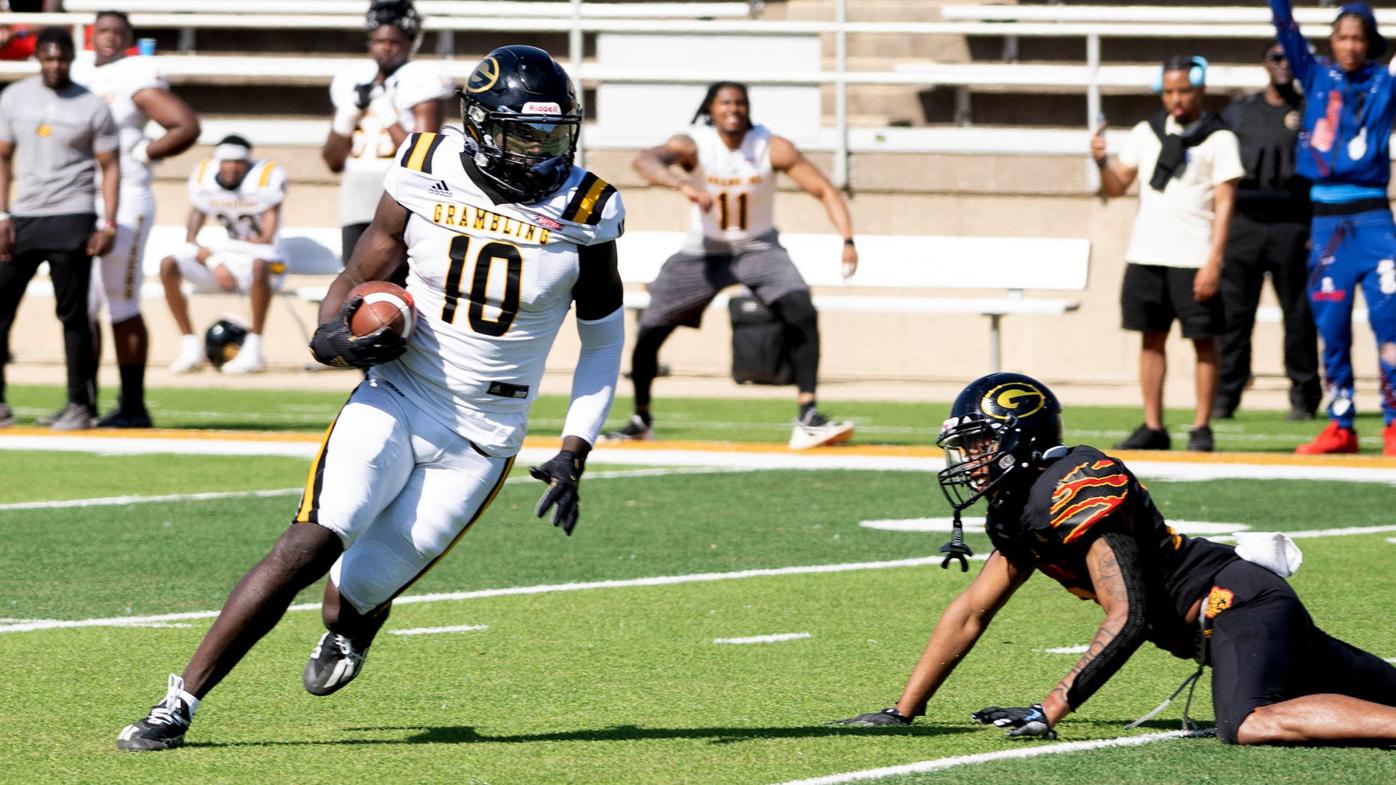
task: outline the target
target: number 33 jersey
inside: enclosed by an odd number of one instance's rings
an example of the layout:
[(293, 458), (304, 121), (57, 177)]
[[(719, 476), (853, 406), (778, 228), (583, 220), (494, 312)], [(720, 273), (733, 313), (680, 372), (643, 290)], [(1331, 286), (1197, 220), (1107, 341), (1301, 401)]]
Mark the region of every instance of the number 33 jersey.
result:
[(571, 305), (581, 263), (579, 247), (614, 241), (623, 232), (624, 208), (616, 189), (580, 167), (574, 167), (562, 188), (530, 205), (494, 204), (467, 175), (461, 156), (464, 138), (459, 129), (447, 125), (440, 133), (417, 133), (406, 139), (384, 181), (385, 192), (410, 212), (404, 234), (410, 266), (407, 287), (415, 302), (418, 321), (404, 357), (373, 369), (373, 375), (391, 385), (414, 405), (449, 425), (491, 456), (512, 456), (522, 444), (529, 407), (536, 395), (551, 345)]

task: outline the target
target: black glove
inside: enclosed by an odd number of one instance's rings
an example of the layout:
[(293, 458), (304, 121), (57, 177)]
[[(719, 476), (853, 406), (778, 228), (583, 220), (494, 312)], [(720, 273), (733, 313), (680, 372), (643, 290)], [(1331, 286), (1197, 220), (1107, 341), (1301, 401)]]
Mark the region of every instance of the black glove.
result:
[(319, 325), (310, 343), (310, 350), (317, 361), (328, 366), (365, 368), (394, 360), (406, 351), (406, 343), (402, 336), (393, 331), (386, 325), (365, 336), (354, 337), (350, 331), (349, 320), (363, 301), (361, 297), (354, 297), (345, 301), (338, 315), (332, 321)]
[(991, 724), (1000, 728), (1010, 728), (1008, 737), (1055, 739), (1057, 736), (1048, 723), (1042, 704), (1035, 704), (1028, 707), (1015, 708), (987, 707), (971, 714), (971, 718), (980, 724)]
[(830, 724), (844, 725), (860, 727), (887, 726), (906, 726), (911, 724), (912, 720), (902, 714), (894, 707), (889, 707), (880, 711), (861, 714), (854, 717), (835, 721)]
[(358, 110), (366, 110), (372, 102), (372, 94), (375, 87), (373, 82), (358, 84), (354, 86), (355, 96), (355, 105)]
[(579, 513), (578, 483), (586, 462), (574, 452), (563, 450), (540, 466), (531, 467), (529, 471), (531, 476), (550, 485), (536, 505), (535, 514), (542, 519), (550, 507), (554, 508), (552, 522), (554, 526), (560, 526), (569, 537), (578, 521)]

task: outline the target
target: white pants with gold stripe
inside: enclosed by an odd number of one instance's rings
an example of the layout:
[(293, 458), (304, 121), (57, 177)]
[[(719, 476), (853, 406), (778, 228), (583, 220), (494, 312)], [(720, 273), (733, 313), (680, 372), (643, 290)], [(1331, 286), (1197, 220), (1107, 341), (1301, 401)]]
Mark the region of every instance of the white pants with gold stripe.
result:
[(447, 552), (486, 509), (506, 480), (515, 458), (493, 458), (480, 453), (471, 442), (410, 404), (402, 395), (383, 382), (367, 380), (356, 389), (331, 426), (311, 468), (295, 520), (297, 524), (319, 524), (337, 533), (346, 549), (329, 573), (342, 594), (360, 613), (370, 613), (403, 592)]

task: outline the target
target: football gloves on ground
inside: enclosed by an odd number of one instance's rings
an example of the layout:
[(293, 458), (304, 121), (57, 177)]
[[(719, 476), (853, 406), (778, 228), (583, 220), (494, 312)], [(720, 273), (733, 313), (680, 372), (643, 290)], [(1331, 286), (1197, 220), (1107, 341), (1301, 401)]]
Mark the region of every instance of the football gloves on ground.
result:
[(991, 724), (997, 727), (1009, 729), (1008, 737), (1025, 738), (1056, 739), (1056, 732), (1049, 726), (1042, 704), (1035, 704), (1028, 707), (1014, 708), (988, 707), (970, 714), (973, 720), (982, 724)]
[(386, 325), (365, 336), (354, 337), (349, 326), (350, 319), (363, 302), (363, 298), (357, 296), (346, 300), (336, 317), (318, 327), (310, 343), (311, 352), (317, 361), (328, 366), (365, 368), (391, 361), (401, 356), (406, 351), (406, 343), (402, 336), (392, 330)]
[(532, 477), (548, 484), (548, 489), (544, 492), (535, 509), (537, 517), (543, 518), (549, 509), (553, 507), (552, 524), (561, 528), (569, 537), (579, 518), (579, 504), (578, 483), (586, 462), (574, 452), (563, 450), (540, 466), (531, 467), (529, 471)]
[(889, 707), (880, 711), (861, 714), (850, 718), (834, 721), (832, 724), (860, 727), (891, 726), (906, 726), (911, 724), (912, 720), (899, 712), (895, 707)]

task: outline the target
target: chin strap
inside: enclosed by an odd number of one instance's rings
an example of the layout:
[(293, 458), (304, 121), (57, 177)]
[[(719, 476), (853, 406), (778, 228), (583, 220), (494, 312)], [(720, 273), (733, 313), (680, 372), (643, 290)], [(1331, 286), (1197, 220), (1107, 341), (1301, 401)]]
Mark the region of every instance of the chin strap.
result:
[(943, 569), (948, 569), (951, 561), (958, 561), (962, 572), (968, 572), (968, 562), (967, 557), (973, 556), (973, 551), (965, 544), (963, 527), (958, 507), (953, 513), (951, 540), (940, 547), (939, 552), (947, 554), (941, 565)]

